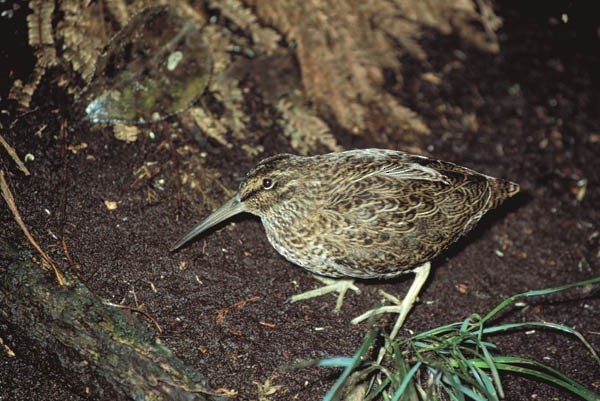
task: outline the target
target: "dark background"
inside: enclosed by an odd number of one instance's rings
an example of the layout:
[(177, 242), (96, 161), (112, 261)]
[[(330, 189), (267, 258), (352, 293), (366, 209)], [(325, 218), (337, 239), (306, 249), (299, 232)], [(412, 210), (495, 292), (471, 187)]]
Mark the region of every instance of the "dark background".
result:
[[(273, 395), (272, 400), (313, 400), (323, 396), (339, 372), (313, 368), (281, 373), (278, 368), (298, 360), (352, 354), (365, 334), (366, 326), (351, 326), (348, 321), (378, 301), (377, 288), (400, 295), (409, 287), (411, 276), (386, 283), (362, 283), (363, 295), (349, 295), (340, 315), (331, 313), (335, 300), (332, 296), (294, 304), (284, 303), (289, 296), (317, 286), (308, 273), (282, 259), (268, 243), (258, 219), (244, 215), (174, 255), (168, 252), (169, 245), (211, 209), (201, 205), (202, 215), (178, 209), (171, 151), (162, 146), (169, 130), (157, 128), (157, 140), (144, 136), (131, 145), (115, 140), (109, 132), (91, 131), (84, 121), (71, 121), (68, 138), (59, 138), (56, 113), (69, 120), (72, 97), (53, 91), (56, 74), (47, 74), (35, 95), (31, 113), (23, 115), (5, 98), (14, 78), (26, 79), (34, 63), (23, 22), (27, 11), (24, 2), (20, 12), (0, 19), (0, 101), (2, 134), (21, 156), (30, 152), (36, 159), (27, 165), (33, 176), (23, 177), (1, 149), (0, 167), (7, 171), (19, 210), (36, 238), (63, 266), (68, 266), (55, 238), (64, 227), (77, 273), (95, 293), (115, 303), (140, 304), (162, 325), (162, 342), (209, 377), (213, 386), (237, 389), (241, 399), (257, 399), (256, 385), (270, 377), (283, 388)], [(421, 82), (422, 64), (404, 60), (403, 89), (389, 89), (424, 118), (433, 133), (422, 140), (429, 155), (520, 183), (523, 193), (484, 218), (475, 230), (433, 263), (433, 272), (404, 328), (416, 332), (463, 319), (474, 311), (483, 314), (507, 296), (532, 289), (547, 288), (600, 275), (599, 221), (600, 185), (599, 19), (589, 2), (548, 1), (499, 3), (496, 10), (505, 23), (500, 30), (501, 51), (498, 55), (483, 54), (462, 43), (457, 37), (426, 34), (421, 41), (430, 56), (430, 71), (439, 72), (458, 59), (463, 68), (447, 71), (440, 86)], [(76, 378), (66, 377), (51, 358), (32, 354), (0, 317), (0, 337), (18, 356), (10, 357), (0, 349), (0, 400), (80, 400)], [(600, 391), (600, 369), (586, 349), (574, 339), (551, 331), (516, 332), (494, 338), (503, 353), (528, 357), (546, 363), (596, 391)], [(551, 321), (578, 329), (597, 349), (600, 345), (600, 301), (597, 288), (585, 288), (542, 298), (503, 316), (502, 321)], [(222, 181), (234, 189), (245, 172), (267, 154), (252, 160), (241, 159), (239, 150), (226, 151), (214, 143), (204, 149), (190, 136), (177, 132), (171, 142), (176, 149), (189, 145), (207, 153), (206, 165), (222, 172)], [(576, 399), (546, 384), (507, 375), (504, 384), (508, 399)], [(165, 166), (160, 175), (167, 184), (150, 203), (146, 188), (133, 186), (135, 168), (150, 160)], [(7, 208), (0, 208), (0, 225), (24, 242)], [(220, 325), (215, 320), (220, 310), (247, 299), (245, 306), (231, 309)], [(62, 197), (67, 196), (66, 223), (58, 215)], [(65, 146), (87, 143), (86, 150), (64, 152)], [(102, 200), (119, 201), (116, 211), (107, 211)], [(49, 125), (40, 136), (33, 135), (45, 124)], [(290, 151), (276, 146), (267, 152)], [(568, 14), (568, 23), (561, 22), (561, 13)], [(340, 137), (340, 143), (350, 145), (353, 141)], [(1, 3), (0, 10), (10, 9), (10, 4)], [(467, 116), (476, 114), (476, 126)]]

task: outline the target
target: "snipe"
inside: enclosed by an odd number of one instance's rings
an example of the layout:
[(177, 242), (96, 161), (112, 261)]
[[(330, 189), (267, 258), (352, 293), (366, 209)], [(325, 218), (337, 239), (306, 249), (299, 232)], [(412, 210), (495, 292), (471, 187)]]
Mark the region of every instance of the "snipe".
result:
[[(185, 235), (172, 247), (173, 251), (209, 228), (238, 213), (248, 212), (260, 217), (270, 243), (286, 259), (318, 275), (340, 278), (391, 278), (411, 271), (416, 273), (416, 277), (404, 300), (397, 306), (388, 306), (368, 313), (354, 320), (359, 321), (375, 313), (395, 312), (400, 314), (391, 336), (396, 334), (405, 319), (429, 273), (430, 261), (457, 239), (472, 228), (482, 215), (519, 191), (518, 184), (481, 174), (467, 168), (447, 162), (390, 150), (364, 149), (307, 157), (282, 154), (265, 159), (247, 173), (234, 197)], [(337, 290), (342, 294), (349, 288), (356, 289), (349, 280), (339, 280), (333, 284), (291, 298), (295, 301)]]

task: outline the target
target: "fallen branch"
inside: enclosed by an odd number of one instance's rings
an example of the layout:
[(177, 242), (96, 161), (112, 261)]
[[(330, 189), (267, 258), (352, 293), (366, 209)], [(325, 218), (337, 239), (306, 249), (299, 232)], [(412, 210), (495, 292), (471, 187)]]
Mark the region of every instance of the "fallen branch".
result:
[(60, 286), (31, 260), (31, 251), (17, 248), (7, 226), (0, 234), (0, 320), (10, 333), (11, 342), (10, 347), (18, 355), (35, 355), (35, 365), (40, 363), (39, 355), (45, 355), (51, 362), (58, 361), (65, 374), (64, 384), (80, 390), (85, 388), (86, 395), (96, 399), (127, 400), (167, 400), (188, 401), (221, 400), (236, 393), (225, 389), (210, 390), (204, 376), (185, 364), (149, 332), (145, 325), (128, 312), (105, 304), (68, 272), (64, 272), (66, 285)]

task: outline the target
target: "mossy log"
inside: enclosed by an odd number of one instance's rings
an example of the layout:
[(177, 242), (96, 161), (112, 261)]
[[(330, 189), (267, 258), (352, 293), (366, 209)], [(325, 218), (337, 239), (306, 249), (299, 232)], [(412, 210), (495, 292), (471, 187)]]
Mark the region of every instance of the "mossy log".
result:
[(64, 271), (65, 285), (59, 286), (53, 271), (46, 271), (33, 261), (34, 255), (28, 250), (15, 246), (3, 226), (0, 236), (0, 323), (9, 329), (12, 338), (11, 347), (19, 354), (37, 355), (44, 352), (50, 360), (56, 360), (64, 373), (65, 385), (94, 399), (137, 400), (215, 400), (225, 398), (210, 395), (205, 377), (185, 364), (155, 338), (143, 322), (129, 312), (105, 304), (93, 294), (72, 274)]

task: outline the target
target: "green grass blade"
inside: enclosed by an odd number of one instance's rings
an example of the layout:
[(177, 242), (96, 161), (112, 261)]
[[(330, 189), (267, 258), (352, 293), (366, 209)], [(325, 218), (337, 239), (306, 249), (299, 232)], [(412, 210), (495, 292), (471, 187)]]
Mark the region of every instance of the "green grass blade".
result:
[(600, 358), (591, 344), (585, 339), (581, 333), (567, 326), (561, 324), (546, 322), (523, 322), (519, 323), (505, 324), (484, 329), (484, 333), (488, 334), (516, 329), (520, 329), (526, 327), (539, 327), (561, 331), (568, 333), (578, 338), (583, 345), (588, 349), (598, 364), (600, 364)]
[(391, 382), (389, 377), (387, 377), (373, 390), (368, 392), (367, 397), (363, 400), (366, 401), (370, 401), (374, 399), (378, 396), (382, 394), (384, 390), (388, 387)]
[(456, 331), (457, 326), (459, 328), (461, 323), (452, 323), (450, 324), (434, 328), (424, 332), (415, 335), (410, 338), (414, 341), (421, 339), (425, 339), (433, 337), (439, 337), (446, 333)]
[(480, 320), (482, 324), (490, 319), (496, 315), (499, 311), (503, 309), (514, 301), (519, 298), (527, 297), (531, 297), (550, 294), (568, 289), (575, 287), (598, 283), (600, 282), (600, 276), (590, 279), (586, 280), (568, 284), (562, 286), (539, 290), (534, 290), (514, 295), (508, 298), (503, 301), (491, 311)]
[[(473, 379), (472, 384), (473, 389), (479, 393), (483, 393), (486, 400), (497, 401), (497, 397), (495, 397), (489, 392), (484, 383), (479, 370), (478, 372), (477, 368), (468, 361), (465, 361), (466, 366), (468, 366), (470, 370), (470, 374)], [(495, 391), (492, 392), (495, 393)]]
[[(453, 392), (449, 393), (452, 396), (459, 401), (465, 401), (464, 394), (465, 396), (465, 392), (463, 391), (464, 387), (461, 382), (457, 375), (453, 374), (443, 374), (442, 379), (445, 383), (449, 385)], [(478, 401), (486, 401), (484, 400), (475, 400)]]
[(492, 375), (493, 381), (496, 385), (497, 390), (501, 398), (504, 398), (504, 391), (502, 385), (500, 376), (493, 357), (492, 356), (486, 347), (481, 347), (484, 355), (484, 359), (489, 365), (490, 370)]
[(345, 368), (353, 363), (353, 358), (337, 356), (338, 357), (333, 357), (329, 358), (321, 359), (317, 362), (316, 366), (321, 367), (331, 367), (335, 368), (338, 367)]
[(400, 385), (392, 396), (390, 401), (396, 401), (400, 400), (400, 397), (403, 396), (404, 392), (409, 384), (412, 380), (414, 375), (422, 363), (418, 361), (407, 373), (404, 377)]
[(499, 400), (496, 390), (494, 386), (487, 373), (483, 371), (473, 364), (473, 360), (466, 359), (462, 362), (468, 367), (471, 377), (473, 378), (472, 383), (473, 387), (480, 392), (484, 394), (486, 400), (497, 401)]
[[(484, 386), (490, 394), (492, 400), (497, 401), (499, 398), (496, 389), (493, 382), (486, 373), (479, 368), (475, 366), (474, 367), (478, 372), (484, 384)], [(501, 399), (505, 396), (502, 394)]]
[[(522, 358), (501, 358), (504, 359), (516, 359), (519, 361), (509, 363), (497, 362), (496, 366), (502, 370), (532, 376), (545, 380), (574, 393), (587, 401), (600, 401), (600, 394), (596, 393), (576, 382), (560, 372), (546, 365), (533, 360)], [(523, 364), (534, 366), (534, 368), (530, 368), (521, 366)], [(543, 370), (550, 372), (546, 374)]]
[(367, 335), (363, 343), (352, 358), (352, 362), (348, 364), (336, 382), (333, 386), (327, 393), (323, 399), (323, 401), (333, 401), (338, 400), (341, 390), (345, 382), (348, 377), (360, 363), (362, 357), (373, 343), (375, 339), (377, 332), (371, 329)]
[[(498, 370), (522, 374), (540, 378), (574, 393), (587, 400), (596, 401), (600, 401), (600, 395), (587, 388), (555, 369), (549, 366), (531, 359), (516, 357), (507, 357), (501, 356), (499, 357), (494, 357), (494, 364)], [(482, 360), (473, 360), (472, 363), (479, 368), (489, 368), (488, 363)]]

